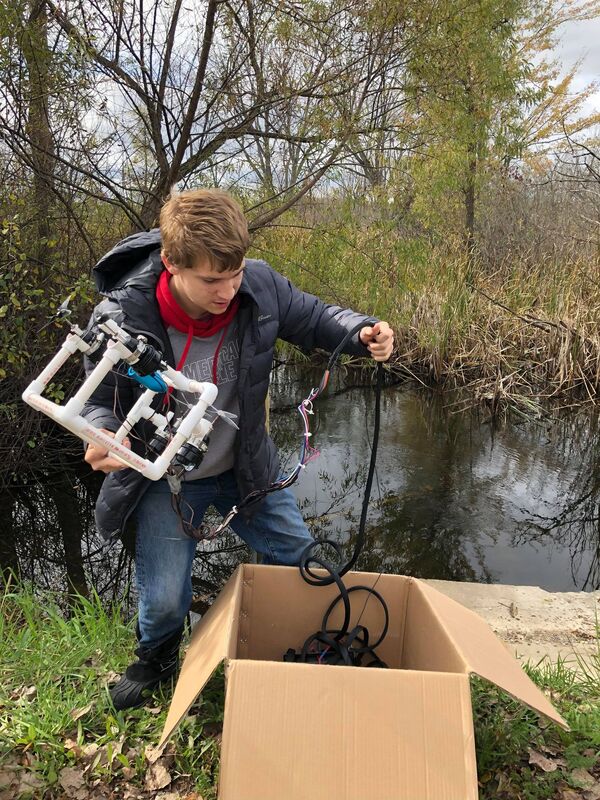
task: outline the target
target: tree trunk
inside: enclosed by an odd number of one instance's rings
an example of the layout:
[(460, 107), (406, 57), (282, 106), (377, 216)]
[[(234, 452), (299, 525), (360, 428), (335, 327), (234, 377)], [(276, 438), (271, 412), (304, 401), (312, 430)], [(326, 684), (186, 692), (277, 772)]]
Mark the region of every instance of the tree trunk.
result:
[(476, 196), (477, 158), (474, 145), (470, 145), (468, 152), (468, 166), (464, 193), (465, 199), (465, 240), (466, 262), (466, 278), (468, 285), (472, 285), (474, 276), (475, 246), (475, 218)]
[(63, 542), (67, 575), (69, 585), (75, 594), (88, 597), (89, 593), (83, 562), (81, 542), (82, 538), (82, 527), (77, 494), (68, 472), (63, 472), (55, 478), (56, 482), (51, 485), (51, 492), (55, 504)]
[(161, 207), (164, 202), (167, 198), (168, 190), (164, 181), (160, 181), (158, 189), (154, 189), (152, 194), (148, 193), (145, 198), (139, 215), (145, 229), (150, 229), (157, 226)]
[(14, 499), (10, 493), (6, 491), (1, 491), (0, 497), (0, 582), (5, 585), (10, 579), (12, 575), (19, 577), (20, 573), (20, 568), (14, 533), (13, 521)]
[(33, 255), (40, 263), (44, 263), (47, 253), (47, 243), (51, 233), (51, 218), (50, 211), (54, 203), (55, 196), (52, 190), (56, 161), (56, 157), (49, 115), (49, 98), (51, 94), (50, 79), (50, 63), (52, 55), (48, 47), (47, 10), (45, 3), (30, 0), (28, 24), (23, 31), (22, 50), (27, 66), (28, 76), (27, 96), (28, 114), (26, 130), (30, 145), (31, 166), (33, 173), (33, 193), (32, 208), (36, 229), (36, 243)]

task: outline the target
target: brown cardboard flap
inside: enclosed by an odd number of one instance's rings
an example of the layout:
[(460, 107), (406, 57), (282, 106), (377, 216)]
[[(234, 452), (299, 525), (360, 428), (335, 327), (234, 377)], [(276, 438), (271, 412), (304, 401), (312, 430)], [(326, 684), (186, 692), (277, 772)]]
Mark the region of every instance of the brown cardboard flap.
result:
[(342, 797), (346, 800), (476, 800), (478, 794), (470, 693), (468, 675), (460, 674), (323, 666), (242, 660), (232, 660), (229, 668), (222, 747), (219, 800), (327, 800)]
[(468, 670), (492, 682), (528, 706), (567, 729), (568, 725), (537, 686), (531, 681), (515, 658), (511, 655), (482, 618), (423, 582), (414, 580), (413, 590), (419, 591), (450, 637), (461, 654)]
[(431, 606), (424, 595), (419, 589), (417, 580), (411, 579), (405, 618), (401, 667), (408, 669), (456, 673), (467, 675), (469, 670), (462, 653), (446, 630), (443, 620), (432, 612)]
[(240, 585), (243, 579), (243, 567), (238, 567), (208, 611), (195, 628), (181, 670), (179, 678), (162, 734), (159, 747), (166, 741), (183, 718), (216, 668), (223, 659), (235, 656), (238, 619), (238, 608), (241, 594)]

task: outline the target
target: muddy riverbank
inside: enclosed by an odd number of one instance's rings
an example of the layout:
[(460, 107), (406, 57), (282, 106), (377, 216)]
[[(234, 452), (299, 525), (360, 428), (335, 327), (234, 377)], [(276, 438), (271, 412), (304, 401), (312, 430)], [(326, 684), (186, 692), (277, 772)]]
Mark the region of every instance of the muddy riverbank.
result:
[(545, 658), (555, 662), (560, 658), (573, 668), (578, 668), (578, 658), (583, 658), (590, 662), (595, 656), (596, 663), (600, 663), (600, 641), (598, 637), (598, 626), (600, 622), (600, 591), (588, 592), (550, 592), (535, 586), (458, 582), (439, 580), (425, 581), (453, 599), (479, 614), (513, 653), (523, 661), (536, 664)]

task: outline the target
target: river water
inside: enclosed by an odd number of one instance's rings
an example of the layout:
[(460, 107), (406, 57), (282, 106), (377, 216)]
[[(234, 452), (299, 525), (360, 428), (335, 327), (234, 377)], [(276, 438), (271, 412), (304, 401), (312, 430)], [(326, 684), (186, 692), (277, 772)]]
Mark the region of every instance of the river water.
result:
[[(600, 432), (597, 416), (588, 412), (534, 420), (513, 415), (503, 422), (491, 422), (481, 410), (463, 410), (460, 398), (402, 386), (384, 388), (376, 475), (367, 525), (368, 541), (358, 566), (363, 569), (451, 580), (539, 585), (553, 591), (600, 589)], [(18, 560), (21, 573), (43, 587), (64, 588), (67, 572), (72, 583), (93, 585), (104, 596), (120, 596), (132, 582), (131, 560), (119, 542), (109, 550), (101, 550), (93, 532), (92, 507), (98, 483), (85, 474), (62, 472), (12, 494), (12, 512), (4, 523), (11, 560)], [(369, 387), (348, 388), (340, 372), (333, 385), (315, 404), (311, 441), (321, 454), (304, 469), (294, 490), (314, 535), (336, 538), (349, 554), (357, 528), (373, 433), (374, 393)], [(320, 371), (281, 369), (274, 372), (270, 421), (273, 435), (280, 448), (285, 470), (296, 464), (302, 424), (294, 407), (322, 377)], [(199, 553), (195, 572), (199, 588), (221, 583), (246, 552), (233, 536)]]
[[(361, 565), (370, 569), (441, 579), (538, 585), (553, 591), (600, 588), (600, 435), (597, 416), (588, 413), (538, 420), (512, 415), (508, 421), (492, 423), (481, 410), (458, 410), (465, 405), (457, 398), (399, 387), (384, 388), (376, 475), (368, 524), (369, 543)], [(315, 405), (317, 432), (312, 439), (321, 456), (307, 467), (295, 490), (307, 516), (315, 518), (315, 527), (345, 541), (356, 527), (373, 429), (373, 391), (360, 388), (323, 396)], [(297, 380), (285, 375), (274, 387), (274, 405), (286, 395), (303, 396)], [(275, 433), (291, 425), (292, 411), (273, 415)]]

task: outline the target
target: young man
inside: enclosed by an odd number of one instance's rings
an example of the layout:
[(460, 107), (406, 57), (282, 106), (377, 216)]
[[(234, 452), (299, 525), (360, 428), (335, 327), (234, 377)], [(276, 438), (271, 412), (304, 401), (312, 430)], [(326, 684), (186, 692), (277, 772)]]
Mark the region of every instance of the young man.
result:
[[(302, 292), (263, 262), (244, 258), (249, 245), (248, 227), (241, 209), (231, 196), (219, 190), (199, 190), (173, 195), (161, 209), (160, 229), (134, 235), (118, 244), (93, 269), (98, 290), (107, 297), (93, 313), (111, 312), (122, 326), (134, 334), (143, 333), (171, 364), (198, 381), (211, 381), (218, 386), (217, 408), (236, 415), (240, 431), (218, 419), (201, 466), (186, 474), (181, 490), (185, 513), (193, 514), (193, 525), (198, 526), (210, 504), (224, 515), (251, 491), (268, 487), (279, 475), (277, 452), (265, 429), (265, 404), (275, 344), (278, 337), (307, 349), (318, 347), (332, 351), (351, 328), (363, 320), (366, 324), (347, 346), (349, 353), (387, 360), (392, 352), (393, 334), (389, 325), (322, 302), (316, 297)], [(181, 520), (173, 509), (171, 490), (167, 480), (151, 482), (92, 444), (84, 457), (93, 469), (107, 473), (95, 508), (98, 531), (107, 538), (118, 535), (132, 513), (136, 528), (136, 577), (139, 599), (137, 660), (110, 691), (117, 709), (142, 705), (146, 692), (172, 676), (177, 669), (179, 645), (192, 594), (191, 569), (197, 543), (183, 532)], [(233, 519), (230, 527), (269, 563), (295, 565), (311, 539), (290, 489), (275, 492)], [(83, 413), (95, 425), (113, 433), (143, 388), (118, 371), (100, 386)], [(139, 424), (132, 433), (130, 447), (142, 454), (152, 433)], [(178, 398), (172, 398), (171, 407), (178, 408)]]

